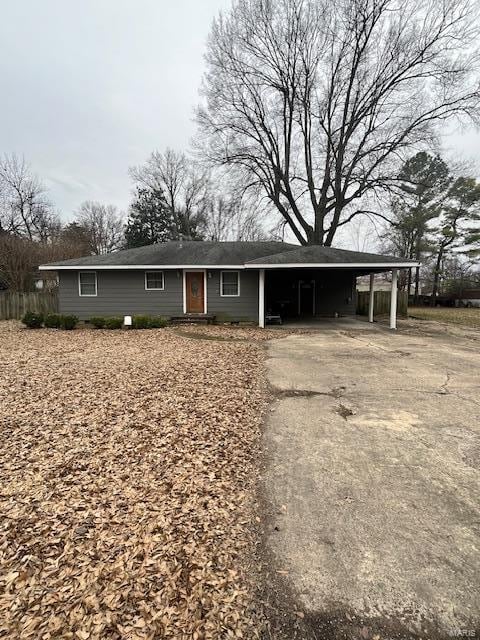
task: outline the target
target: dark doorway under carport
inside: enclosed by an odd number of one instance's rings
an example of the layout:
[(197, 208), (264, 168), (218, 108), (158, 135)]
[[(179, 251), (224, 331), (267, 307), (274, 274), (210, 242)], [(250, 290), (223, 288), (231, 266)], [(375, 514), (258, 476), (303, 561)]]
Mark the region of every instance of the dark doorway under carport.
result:
[(355, 315), (356, 309), (356, 272), (349, 269), (296, 269), (276, 269), (267, 270), (265, 274), (265, 307), (267, 315), (277, 315), (281, 317), (282, 321), (295, 318), (330, 317), (346, 315)]

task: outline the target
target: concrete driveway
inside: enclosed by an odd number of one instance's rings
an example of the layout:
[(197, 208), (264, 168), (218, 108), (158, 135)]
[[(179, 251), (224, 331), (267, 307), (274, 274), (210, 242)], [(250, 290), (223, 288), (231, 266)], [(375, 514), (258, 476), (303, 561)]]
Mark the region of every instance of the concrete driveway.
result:
[(474, 637), (478, 634), (480, 614), (480, 333), (458, 330), (450, 332), (430, 324), (427, 332), (405, 323), (396, 334), (378, 326), (327, 330), (270, 342), (267, 372), (276, 397), (267, 421), (265, 439), (268, 458), (264, 484), (271, 513), (267, 528), (267, 548), (274, 558), (273, 587), (288, 592), (283, 607), (298, 617), (297, 632), (288, 636), (306, 638)]

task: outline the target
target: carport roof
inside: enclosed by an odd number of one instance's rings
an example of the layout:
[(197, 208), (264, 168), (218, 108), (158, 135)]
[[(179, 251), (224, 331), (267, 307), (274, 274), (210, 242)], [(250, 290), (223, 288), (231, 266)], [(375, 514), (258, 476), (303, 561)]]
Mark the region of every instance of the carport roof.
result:
[(378, 267), (415, 267), (418, 262), (398, 257), (354, 251), (316, 245), (310, 245), (292, 249), (249, 261), (246, 266), (251, 268), (272, 267), (294, 268), (299, 267), (349, 267), (353, 268)]
[(179, 241), (155, 244), (116, 252), (100, 256), (96, 255), (49, 263), (40, 266), (40, 270), (93, 269), (127, 269), (200, 267), (207, 268), (274, 268), (317, 267), (334, 268), (339, 267), (362, 268), (387, 268), (416, 266), (416, 262), (396, 257), (331, 248), (314, 245), (302, 247), (286, 243), (270, 241), (248, 242)]

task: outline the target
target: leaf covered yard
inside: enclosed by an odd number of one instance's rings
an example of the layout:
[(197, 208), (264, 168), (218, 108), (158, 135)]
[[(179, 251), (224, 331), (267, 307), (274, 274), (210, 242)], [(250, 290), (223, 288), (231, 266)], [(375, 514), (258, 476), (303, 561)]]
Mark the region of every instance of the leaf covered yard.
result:
[(131, 639), (252, 637), (253, 610), (248, 560), (255, 514), (256, 451), (266, 393), (261, 376), (263, 352), (253, 330), (246, 341), (192, 339), (169, 330), (127, 332), (26, 330), (13, 323), (0, 323), (0, 438), (0, 638)]

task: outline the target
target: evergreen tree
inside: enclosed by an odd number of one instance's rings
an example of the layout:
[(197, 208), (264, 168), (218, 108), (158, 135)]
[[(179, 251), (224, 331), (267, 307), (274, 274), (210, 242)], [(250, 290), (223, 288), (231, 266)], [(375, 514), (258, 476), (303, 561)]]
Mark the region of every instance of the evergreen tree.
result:
[[(420, 260), (423, 253), (431, 249), (428, 237), (429, 223), (439, 215), (441, 204), (447, 192), (452, 180), (448, 166), (439, 155), (433, 156), (425, 152), (419, 152), (404, 163), (398, 178), (402, 195), (395, 200), (392, 207), (394, 216), (393, 231), (389, 233), (389, 240), (399, 254), (408, 259)], [(418, 267), (415, 272), (415, 297), (418, 297), (420, 272)], [(409, 273), (408, 292), (411, 283)]]
[(471, 217), (471, 222), (472, 226), (468, 228), (465, 240), (467, 247), (465, 253), (472, 258), (480, 256), (480, 213), (474, 213)]
[(171, 211), (166, 202), (162, 191), (158, 189), (152, 189), (144, 187), (139, 187), (131, 204), (125, 232), (125, 244), (127, 249), (177, 239), (177, 233)]
[(458, 177), (452, 183), (448, 191), (447, 196), (442, 204), (437, 223), (431, 228), (432, 240), (435, 246), (434, 252), (435, 260), (432, 294), (432, 305), (434, 305), (437, 297), (443, 262), (448, 253), (454, 249), (464, 247), (466, 242), (474, 241), (468, 225), (478, 219), (480, 206), (480, 184), (472, 177)]

